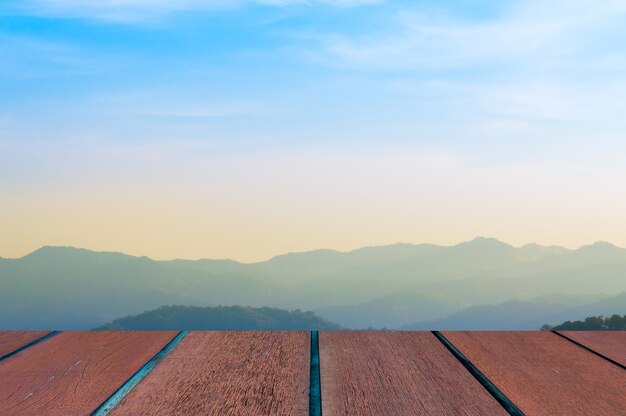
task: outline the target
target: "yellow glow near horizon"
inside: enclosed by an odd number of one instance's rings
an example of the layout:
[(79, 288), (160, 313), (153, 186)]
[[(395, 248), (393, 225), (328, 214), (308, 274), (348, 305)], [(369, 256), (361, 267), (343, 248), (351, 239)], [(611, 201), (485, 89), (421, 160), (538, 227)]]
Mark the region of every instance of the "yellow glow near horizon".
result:
[[(44, 245), (68, 245), (96, 250), (117, 251), (160, 259), (183, 258), (228, 258), (248, 262), (264, 260), (278, 254), (322, 248), (348, 250), (364, 246), (390, 244), (395, 242), (454, 244), (481, 235), (495, 237), (515, 245), (533, 242), (574, 247), (600, 240), (626, 246), (626, 198), (621, 190), (626, 189), (626, 178), (610, 167), (600, 169), (575, 165), (535, 165), (475, 167), (465, 165), (451, 155), (414, 152), (375, 151), (358, 153), (345, 150), (337, 153), (302, 151), (207, 157), (188, 156), (184, 163), (175, 154), (142, 152), (132, 157), (90, 155), (66, 169), (84, 173), (71, 178), (54, 178), (23, 189), (12, 187), (3, 193), (0, 216), (0, 257), (19, 257)], [(116, 159), (115, 169), (110, 169), (112, 157)]]

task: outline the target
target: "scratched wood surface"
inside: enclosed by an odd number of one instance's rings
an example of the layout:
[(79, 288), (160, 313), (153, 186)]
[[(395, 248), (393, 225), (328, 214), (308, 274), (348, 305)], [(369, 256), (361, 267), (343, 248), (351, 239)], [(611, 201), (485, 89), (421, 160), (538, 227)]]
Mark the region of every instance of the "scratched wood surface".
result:
[(343, 415), (494, 415), (507, 415), (505, 411), (491, 396), (430, 332), (322, 332), (320, 336), (320, 363), (323, 416)]
[(443, 332), (444, 336), (458, 349), (514, 403), (527, 415), (576, 415), (613, 416), (626, 414), (626, 371), (560, 337), (554, 333), (542, 331), (543, 332)]
[(0, 357), (12, 352), (23, 346), (40, 338), (49, 333), (48, 331), (0, 331)]
[(625, 366), (626, 366), (626, 331), (559, 331), (560, 333), (589, 348)]
[(53, 415), (66, 416), (90, 414), (118, 388), (171, 340), (177, 334), (173, 332), (64, 332), (31, 347), (5, 360), (0, 363), (0, 415)]
[(308, 414), (308, 390), (309, 384), (310, 338), (308, 332), (192, 332), (113, 410), (112, 415), (265, 415), (303, 416)]

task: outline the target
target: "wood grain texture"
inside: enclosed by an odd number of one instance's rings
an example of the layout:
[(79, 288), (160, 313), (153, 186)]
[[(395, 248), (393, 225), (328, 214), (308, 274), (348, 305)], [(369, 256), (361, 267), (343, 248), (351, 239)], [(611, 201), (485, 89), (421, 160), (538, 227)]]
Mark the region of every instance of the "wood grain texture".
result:
[(49, 333), (49, 331), (0, 331), (0, 357), (12, 352), (23, 346), (40, 338)]
[(29, 348), (12, 357), (0, 362), (0, 415), (53, 415), (66, 416), (90, 414), (130, 377), (175, 336), (176, 332), (64, 332)]
[(113, 410), (112, 415), (265, 415), (275, 415), (304, 416), (308, 414), (308, 401), (310, 345), (309, 333), (303, 332), (192, 332)]
[(620, 368), (551, 332), (443, 332), (444, 336), (458, 349), (514, 403), (528, 416), (539, 415), (583, 415), (606, 416), (624, 415), (626, 407), (626, 372)]
[(491, 415), (495, 416), (507, 414), (497, 402), (430, 332), (322, 332), (320, 336), (320, 357), (323, 416), (343, 415)]
[(626, 366), (626, 331), (560, 331), (558, 332), (577, 342), (625, 366)]

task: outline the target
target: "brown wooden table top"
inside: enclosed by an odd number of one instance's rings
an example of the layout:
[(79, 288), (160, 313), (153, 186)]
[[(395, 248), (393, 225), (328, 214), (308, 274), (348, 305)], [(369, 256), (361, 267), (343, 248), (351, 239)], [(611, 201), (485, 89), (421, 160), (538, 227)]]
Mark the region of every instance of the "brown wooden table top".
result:
[(623, 366), (626, 332), (563, 332), (569, 339), (550, 332), (444, 332), (436, 336), (430, 332), (319, 332), (318, 344), (309, 332), (60, 332), (0, 331), (0, 415), (92, 415), (319, 415), (318, 405), (324, 415), (505, 415), (518, 410), (528, 415), (624, 415), (626, 407), (626, 371)]

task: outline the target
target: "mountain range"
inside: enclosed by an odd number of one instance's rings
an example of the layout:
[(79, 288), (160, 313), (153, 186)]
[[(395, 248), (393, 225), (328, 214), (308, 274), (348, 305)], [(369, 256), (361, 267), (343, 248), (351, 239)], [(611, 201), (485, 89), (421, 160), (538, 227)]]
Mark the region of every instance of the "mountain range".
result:
[[(325, 319), (350, 328), (401, 328), (437, 325), (477, 328), (492, 322), (487, 329), (537, 329), (534, 325), (543, 319), (538, 310), (555, 317), (538, 324), (555, 323), (597, 314), (596, 309), (583, 316), (560, 316), (561, 312), (613, 300), (615, 309), (605, 312), (624, 314), (626, 306), (618, 295), (626, 291), (626, 251), (608, 243), (598, 243), (573, 250), (560, 247), (546, 247), (535, 244), (515, 247), (494, 239), (482, 237), (453, 246), (399, 244), (364, 248), (345, 253), (329, 250), (285, 254), (263, 262), (246, 264), (230, 260), (182, 260), (160, 261), (118, 253), (98, 252), (68, 247), (44, 247), (19, 259), (0, 259), (0, 329), (90, 329), (127, 315), (134, 315), (166, 305), (275, 307), (290, 310), (312, 310)], [(485, 315), (503, 313), (510, 310), (505, 323), (484, 320)], [(460, 326), (456, 313), (467, 317)]]

